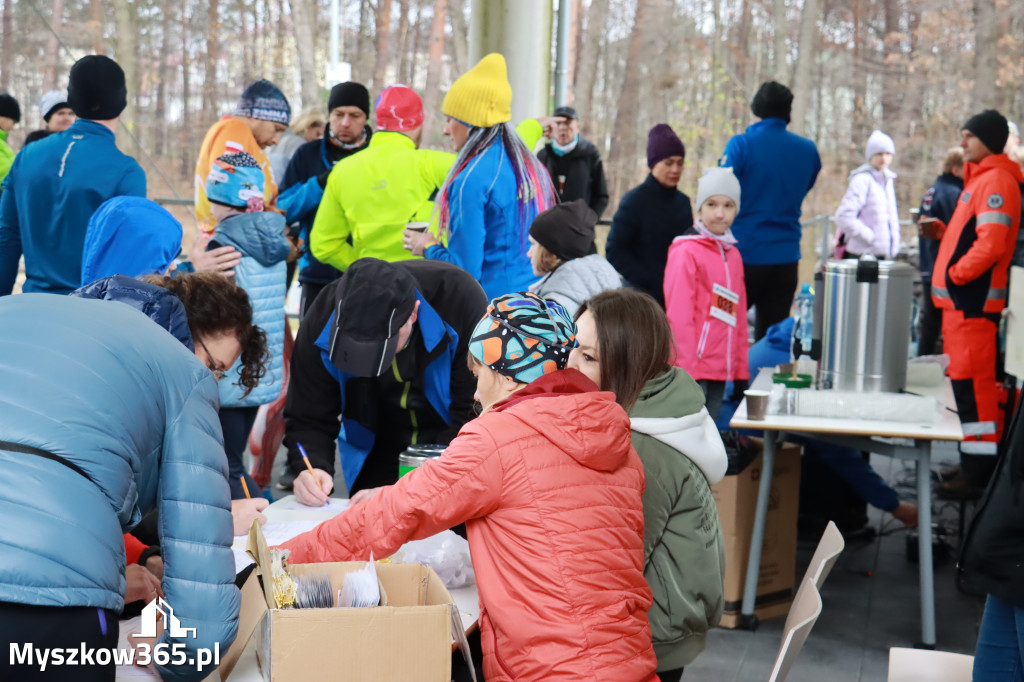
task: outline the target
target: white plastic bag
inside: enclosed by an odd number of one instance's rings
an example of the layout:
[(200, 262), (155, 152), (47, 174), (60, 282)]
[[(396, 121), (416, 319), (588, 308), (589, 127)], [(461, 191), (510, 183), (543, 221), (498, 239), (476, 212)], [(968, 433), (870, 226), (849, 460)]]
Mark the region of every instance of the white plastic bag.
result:
[(438, 575), (447, 588), (451, 589), (474, 584), (475, 579), (467, 541), (449, 529), (436, 535), (420, 540), (406, 543), (394, 559), (409, 563), (419, 563), (430, 566)]

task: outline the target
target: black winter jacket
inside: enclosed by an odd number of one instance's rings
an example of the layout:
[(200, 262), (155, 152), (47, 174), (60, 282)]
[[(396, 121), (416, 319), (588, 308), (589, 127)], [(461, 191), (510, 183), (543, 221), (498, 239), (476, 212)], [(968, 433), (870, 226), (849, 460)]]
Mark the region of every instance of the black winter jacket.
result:
[[(963, 180), (950, 173), (944, 173), (936, 178), (935, 182), (927, 191), (920, 205), (920, 216), (926, 216), (936, 218), (948, 225), (956, 208), (959, 197), (963, 189)], [(939, 239), (928, 239), (922, 236), (919, 240), (919, 269), (923, 279), (930, 281), (931, 275), (938, 252), (940, 243)]]
[(990, 594), (1017, 607), (1024, 607), (1024, 414), (1024, 401), (1020, 401), (1009, 430), (1002, 444), (995, 471), (981, 500), (965, 537), (958, 566), (958, 580), (963, 591), (981, 596)]
[(663, 283), (668, 249), (675, 237), (683, 234), (693, 226), (693, 215), (689, 197), (676, 189), (664, 187), (651, 174), (644, 182), (624, 195), (614, 216), (606, 246), (606, 257), (630, 286), (650, 294), (664, 307)]
[[(373, 452), (383, 441), (394, 456), (412, 442), (413, 430), (405, 409), (415, 401), (429, 411), (444, 398), (450, 405), (447, 423), (416, 442), (447, 444), (475, 414), (473, 408), (476, 382), (467, 365), (469, 336), (486, 311), (487, 300), (478, 282), (462, 268), (443, 262), (419, 259), (394, 264), (407, 269), (417, 281), (417, 291), (423, 300), (410, 344), (395, 357), (398, 365), (412, 366), (411, 372), (402, 371), (403, 381), (411, 382), (404, 394), (395, 395), (391, 370), (376, 379), (347, 376), (332, 364), (322, 349), (329, 343), (330, 325), (337, 304), (340, 279), (328, 285), (315, 299), (298, 331), (291, 360), (291, 375), (284, 412), (289, 465), (296, 474), (304, 468), (297, 444), (302, 443), (313, 466), (333, 474), (335, 445), (343, 422), (345, 426), (344, 443), (339, 443), (344, 468), (351, 451)], [(346, 483), (351, 487), (361, 465), (346, 471)], [(424, 339), (442, 339), (429, 349)], [(457, 338), (444, 330), (449, 326)], [(431, 415), (418, 417), (421, 422)]]
[(583, 199), (599, 218), (608, 205), (609, 198), (603, 166), (599, 151), (591, 142), (580, 136), (576, 149), (562, 156), (557, 155), (549, 142), (538, 154), (538, 158), (548, 170), (561, 202)]
[[(326, 129), (321, 139), (304, 143), (296, 150), (287, 167), (280, 191), (283, 192), (294, 185), (306, 182), (309, 178), (318, 176), (332, 168), (341, 160), (367, 147), (372, 135), (371, 127), (365, 126), (365, 144), (357, 149), (347, 150), (329, 142), (330, 130)], [(340, 277), (341, 272), (331, 266), (318, 261), (310, 251), (310, 233), (317, 210), (312, 210), (299, 218), (300, 233), (305, 243), (304, 252), (300, 261), (299, 281), (305, 283), (327, 284)]]

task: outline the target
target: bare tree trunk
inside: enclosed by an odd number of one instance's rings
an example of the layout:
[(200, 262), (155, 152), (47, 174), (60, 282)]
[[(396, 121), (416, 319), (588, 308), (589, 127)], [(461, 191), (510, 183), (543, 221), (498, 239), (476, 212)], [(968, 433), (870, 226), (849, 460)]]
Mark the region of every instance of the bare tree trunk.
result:
[[(424, 130), (425, 134), (431, 134), (437, 127), (439, 108), (438, 101), (440, 93), (440, 83), (442, 62), (444, 53), (444, 40), (447, 6), (447, 0), (434, 0), (433, 18), (430, 37), (428, 65), (424, 103), (425, 119)], [(456, 4), (461, 0), (455, 0)]]
[(138, 67), (136, 57), (137, 49), (136, 45), (137, 23), (134, 4), (129, 0), (115, 0), (114, 5), (116, 59), (124, 71), (126, 84), (129, 89), (126, 108), (121, 117), (122, 123), (131, 131), (138, 123), (138, 110), (136, 105), (138, 94), (137, 84), (138, 80)]
[(181, 174), (183, 178), (191, 178), (194, 172), (194, 162), (192, 156), (187, 150), (198, 147), (195, 141), (191, 139), (191, 130), (192, 124), (190, 106), (191, 91), (190, 86), (190, 79), (191, 61), (189, 57), (189, 47), (190, 37), (188, 7), (188, 0), (181, 0), (181, 43), (182, 65), (182, 126), (179, 144), (179, 150), (181, 154)]
[(373, 72), (372, 90), (376, 92), (383, 88), (385, 84), (387, 64), (389, 56), (390, 36), (391, 0), (378, 0), (375, 16), (375, 28), (376, 50)]
[(302, 105), (304, 109), (318, 104), (319, 82), (316, 67), (315, 51), (316, 25), (317, 21), (315, 0), (290, 0), (293, 25), (293, 34), (295, 40), (300, 74)]
[[(998, 96), (996, 80), (998, 67), (997, 57), (999, 34), (999, 28), (993, 0), (973, 0), (973, 12), (975, 28), (974, 75), (973, 100), (974, 110), (979, 111), (996, 106)], [(997, 153), (1003, 150), (990, 150)]]
[[(412, 78), (408, 75), (413, 69), (413, 63), (415, 59), (415, 29), (410, 30), (408, 0), (399, 0), (398, 6), (399, 24), (395, 44), (397, 48), (396, 82), (413, 85)], [(414, 25), (418, 25), (418, 18)]]
[(64, 5), (64, 0), (53, 0), (51, 15), (51, 26), (54, 32), (49, 35), (47, 50), (48, 60), (43, 83), (43, 90), (47, 92), (56, 88), (58, 66), (61, 58), (59, 35), (63, 23)]
[(3, 0), (2, 29), (2, 35), (6, 37), (0, 44), (0, 89), (4, 90), (8, 90), (11, 82), (11, 65), (13, 53), (13, 41), (9, 36), (13, 36), (12, 21), (12, 7), (14, 0)]
[(812, 61), (816, 53), (815, 48), (818, 34), (817, 21), (819, 14), (818, 0), (805, 0), (801, 17), (799, 45), (793, 85), (794, 98), (792, 112), (792, 130), (798, 134), (803, 135), (805, 130), (807, 114), (812, 92), (811, 76), (812, 68)]
[(592, 108), (595, 82), (596, 78), (601, 38), (606, 29), (609, 6), (609, 0), (593, 0), (587, 12), (586, 36), (582, 40), (582, 47), (578, 60), (578, 77), (575, 84), (576, 107), (585, 126), (593, 115)]
[(882, 119), (890, 130), (895, 130), (898, 124), (899, 117), (900, 101), (906, 94), (901, 86), (899, 76), (901, 60), (900, 47), (901, 40), (899, 23), (900, 17), (900, 10), (897, 0), (884, 0), (884, 52), (882, 80)]
[(612, 171), (613, 180), (612, 195), (621, 196), (622, 181), (628, 175), (627, 168), (633, 161), (636, 155), (636, 131), (637, 125), (640, 78), (636, 76), (639, 72), (644, 52), (643, 48), (648, 38), (645, 34), (645, 15), (650, 9), (652, 0), (637, 0), (633, 29), (629, 37), (627, 56), (612, 136), (612, 142), (608, 160), (608, 164)]
[(466, 71), (470, 66), (468, 62), (468, 26), (462, 0), (455, 0), (448, 4), (448, 14), (450, 18), (452, 30), (452, 47), (454, 67), (454, 73), (460, 74)]
[(711, 99), (709, 110), (710, 116), (709, 127), (711, 131), (710, 142), (710, 147), (716, 155), (725, 147), (722, 139), (723, 130), (725, 98), (721, 91), (725, 79), (724, 75), (723, 52), (723, 33), (721, 10), (721, 0), (712, 0), (712, 12), (714, 24), (714, 30), (712, 48), (712, 64)]
[(163, 156), (165, 147), (167, 122), (166, 117), (166, 99), (168, 68), (167, 63), (171, 50), (171, 43), (172, 7), (169, 3), (163, 8), (161, 27), (161, 46), (158, 58), (157, 85), (157, 92), (155, 108), (154, 141), (154, 151), (157, 156)]
[(785, 0), (774, 0), (773, 14), (774, 47), (773, 76), (776, 81), (785, 84), (788, 80), (788, 67), (786, 61), (787, 50), (786, 45), (787, 26), (786, 5)]
[(206, 38), (206, 52), (204, 60), (204, 78), (202, 100), (202, 119), (211, 123), (219, 112), (219, 105), (217, 93), (217, 65), (219, 54), (219, 35), (220, 31), (219, 0), (206, 0), (208, 15), (208, 24)]

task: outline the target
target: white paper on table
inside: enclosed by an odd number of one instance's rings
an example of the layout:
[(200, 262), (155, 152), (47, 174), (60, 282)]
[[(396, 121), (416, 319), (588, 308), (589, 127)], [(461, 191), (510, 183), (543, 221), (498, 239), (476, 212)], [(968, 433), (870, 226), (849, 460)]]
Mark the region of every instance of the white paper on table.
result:
[(300, 503), (297, 499), (293, 498), (288, 500), (275, 503), (275, 509), (294, 511), (318, 511), (335, 513), (340, 513), (348, 508), (348, 500), (339, 498), (329, 498), (328, 503), (323, 506), (308, 506)]
[(269, 521), (262, 526), (262, 531), (267, 543), (268, 547), (281, 544), (295, 537), (316, 527), (323, 520), (316, 520), (302, 519), (304, 520), (286, 521)]
[[(134, 648), (134, 644), (128, 636), (141, 631), (141, 615), (130, 619), (119, 621), (119, 634), (117, 648), (121, 650), (129, 650)], [(116, 679), (161, 679), (149, 666), (145, 667), (133, 665), (117, 665), (116, 670)]]

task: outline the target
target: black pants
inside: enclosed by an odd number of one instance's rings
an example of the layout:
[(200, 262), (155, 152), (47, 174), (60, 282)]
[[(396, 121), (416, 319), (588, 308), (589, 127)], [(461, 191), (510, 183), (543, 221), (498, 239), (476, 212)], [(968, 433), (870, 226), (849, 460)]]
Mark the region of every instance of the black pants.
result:
[(403, 449), (387, 448), (374, 448), (369, 453), (360, 472), (352, 482), (345, 481), (349, 489), (349, 497), (360, 490), (373, 488), (382, 486), (393, 485), (398, 479), (399, 455)]
[(769, 327), (789, 317), (798, 282), (798, 262), (794, 263), (777, 265), (744, 265), (744, 276), (748, 307), (756, 306), (755, 340), (764, 338)]
[[(65, 607), (35, 606), (4, 602), (0, 602), (0, 680), (13, 680), (29, 682), (63, 682), (69, 680), (80, 682), (109, 682), (115, 679), (116, 667), (112, 659), (103, 658), (107, 665), (98, 665), (94, 652), (92, 656), (93, 665), (83, 665), (82, 649), (116, 649), (119, 631), (118, 614), (110, 610), (93, 607)], [(16, 655), (24, 655), (26, 644), (31, 644), (35, 650), (50, 649), (48, 662), (44, 671), (40, 671), (37, 654), (33, 653), (32, 663), (12, 662), (11, 644), (19, 645)], [(54, 649), (75, 650), (75, 665), (52, 665)]]
[(682, 679), (684, 668), (681, 668), (668, 671), (660, 671), (657, 673), (661, 681), (662, 682), (678, 682)]
[(935, 307), (931, 295), (931, 281), (922, 281), (922, 299), (919, 313), (918, 336), (918, 356), (934, 354), (941, 331), (942, 310)]
[(712, 419), (717, 419), (719, 415), (723, 400), (726, 381), (704, 380), (697, 381), (704, 393), (706, 402), (705, 406)]
[(247, 446), (249, 436), (256, 418), (259, 408), (254, 407), (222, 407), (219, 411), (219, 417), (223, 431), (225, 451), (229, 466), (229, 482), (232, 499), (246, 499), (245, 491), (241, 483), (243, 476), (251, 497), (257, 497), (262, 495), (262, 491), (245, 469), (243, 456)]

